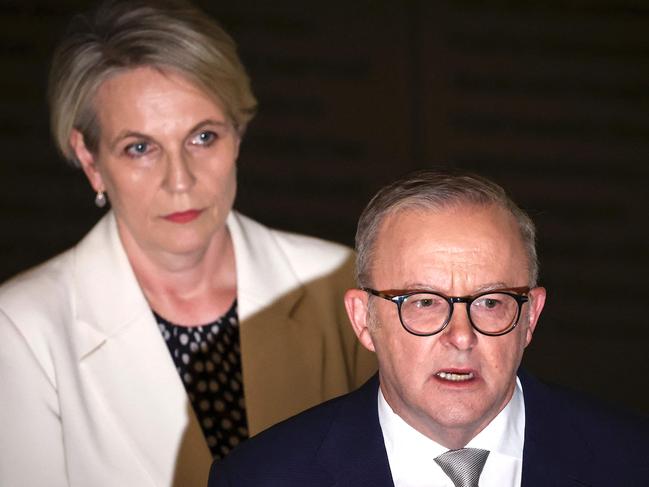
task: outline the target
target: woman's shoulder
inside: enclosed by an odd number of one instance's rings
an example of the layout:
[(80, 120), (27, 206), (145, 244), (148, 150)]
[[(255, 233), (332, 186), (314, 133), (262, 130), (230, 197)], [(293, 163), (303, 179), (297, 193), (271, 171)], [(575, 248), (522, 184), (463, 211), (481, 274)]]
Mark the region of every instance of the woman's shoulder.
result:
[(268, 256), (279, 253), (297, 273), (312, 271), (318, 274), (335, 269), (353, 267), (354, 254), (352, 249), (342, 244), (311, 236), (270, 228), (246, 216), (233, 212), (229, 224), (234, 239), (241, 246), (245, 245), (253, 252), (262, 252)]
[(296, 258), (305, 258), (311, 261), (315, 259), (325, 259), (340, 262), (348, 259), (353, 255), (353, 251), (348, 247), (339, 243), (330, 241), (316, 237), (279, 230), (270, 230), (274, 235), (279, 245)]
[(304, 254), (312, 259), (315, 257), (325, 257), (329, 256), (343, 260), (349, 258), (353, 253), (352, 249), (342, 244), (316, 237), (272, 228), (264, 225), (246, 216), (233, 211), (232, 217), (237, 223), (240, 231), (242, 231), (257, 238), (264, 235), (269, 239), (292, 254)]
[(70, 249), (32, 268), (22, 272), (11, 278), (0, 286), (0, 308), (5, 311), (25, 307), (28, 302), (30, 308), (38, 307), (38, 303), (45, 304), (50, 301), (57, 300), (57, 296), (65, 287), (69, 274), (72, 249)]
[(4, 343), (20, 344), (20, 346), (12, 346), (10, 350), (6, 350), (2, 357), (3, 367), (7, 360), (14, 366), (36, 360), (51, 382), (55, 383), (53, 363), (51, 352), (54, 343), (60, 343), (62, 339), (60, 323), (71, 314), (71, 306), (67, 291), (69, 279), (69, 262), (72, 252), (68, 250), (62, 254), (19, 274), (0, 286), (0, 339)]
[[(88, 293), (88, 276), (94, 276), (97, 270), (93, 256), (102, 255), (101, 246), (97, 242), (102, 240), (110, 224), (110, 218), (103, 218), (77, 245), (46, 261), (13, 277), (0, 286), (0, 339), (20, 337), (28, 346), (21, 351), (12, 351), (15, 360), (25, 359), (25, 353), (39, 361), (41, 367), (52, 377), (53, 372), (51, 355), (57, 350), (65, 350), (68, 345), (68, 339), (73, 330), (71, 326), (78, 311), (79, 303), (85, 303)], [(78, 296), (82, 291), (85, 296)]]
[(79, 251), (97, 252), (98, 248), (94, 241), (102, 238), (107, 226), (110, 226), (110, 218), (103, 218), (78, 244), (34, 267), (22, 272), (11, 278), (0, 286), (0, 309), (7, 315), (18, 315), (27, 314), (31, 316), (37, 313), (52, 314), (64, 307), (68, 301), (67, 297), (73, 284), (75, 272)]

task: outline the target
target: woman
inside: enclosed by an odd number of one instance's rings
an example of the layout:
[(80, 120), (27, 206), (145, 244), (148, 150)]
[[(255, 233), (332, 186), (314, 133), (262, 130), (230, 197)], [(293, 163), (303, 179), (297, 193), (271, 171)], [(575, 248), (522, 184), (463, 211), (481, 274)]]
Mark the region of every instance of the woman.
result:
[(51, 123), (55, 141), (64, 156), (82, 169), (96, 194), (96, 205), (113, 207), (77, 246), (0, 287), (0, 452), (0, 484), (64, 486), (205, 486), (210, 463), (248, 436), (307, 407), (354, 388), (373, 372), (373, 359), (361, 351), (345, 318), (341, 293), (353, 285), (350, 250), (337, 244), (271, 230), (232, 210), (236, 186), (236, 161), (241, 139), (257, 105), (231, 38), (201, 12), (181, 2), (126, 1), (106, 3), (91, 15), (78, 18), (55, 53), (50, 78)]

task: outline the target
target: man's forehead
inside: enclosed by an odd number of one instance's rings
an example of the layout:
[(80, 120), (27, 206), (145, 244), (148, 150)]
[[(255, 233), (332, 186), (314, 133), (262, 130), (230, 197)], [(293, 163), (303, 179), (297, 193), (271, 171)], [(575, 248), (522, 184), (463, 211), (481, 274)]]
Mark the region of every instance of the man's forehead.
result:
[(401, 209), (387, 216), (380, 227), (375, 250), (375, 270), (388, 269), (404, 266), (410, 271), (432, 267), (447, 267), (462, 268), (469, 272), (480, 269), (517, 266), (520, 271), (525, 271), (527, 266), (523, 243), (515, 220), (509, 212), (495, 206), (456, 205), (452, 207), (438, 209), (416, 208)]
[(440, 230), (444, 230), (455, 236), (472, 235), (496, 228), (503, 238), (520, 239), (520, 233), (515, 218), (508, 210), (496, 205), (481, 205), (466, 203), (460, 203), (440, 207), (408, 206), (396, 209), (385, 216), (380, 224), (378, 239), (391, 236), (395, 230), (407, 228), (414, 234), (423, 234), (432, 225), (438, 226), (440, 231), (428, 236), (442, 239), (445, 234)]

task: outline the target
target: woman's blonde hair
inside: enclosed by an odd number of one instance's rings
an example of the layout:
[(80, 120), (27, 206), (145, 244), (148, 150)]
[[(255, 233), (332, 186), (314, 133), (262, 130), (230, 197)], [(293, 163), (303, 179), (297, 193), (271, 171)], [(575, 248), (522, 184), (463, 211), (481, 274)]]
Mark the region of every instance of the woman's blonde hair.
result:
[(248, 123), (255, 114), (257, 103), (251, 90), (249, 78), (237, 54), (235, 42), (214, 20), (187, 2), (179, 0), (112, 0), (101, 3), (94, 11), (74, 17), (67, 33), (54, 52), (50, 73), (48, 91), (51, 119), (51, 128), (56, 145), (67, 160), (79, 166), (69, 143), (72, 130), (77, 129), (83, 134), (86, 147), (92, 152), (97, 152), (100, 130), (93, 102), (96, 91), (103, 82), (118, 73), (141, 66), (149, 66), (162, 70), (172, 70), (180, 73), (201, 88), (220, 105), (239, 134), (243, 134)]

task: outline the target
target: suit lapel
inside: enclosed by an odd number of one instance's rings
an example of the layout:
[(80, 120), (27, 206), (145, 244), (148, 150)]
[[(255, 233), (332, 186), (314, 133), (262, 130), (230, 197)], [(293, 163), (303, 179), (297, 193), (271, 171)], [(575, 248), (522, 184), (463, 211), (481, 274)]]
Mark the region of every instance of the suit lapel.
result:
[(167, 485), (173, 477), (179, 477), (179, 469), (187, 469), (182, 456), (188, 450), (192, 451), (191, 464), (195, 470), (202, 473), (200, 479), (204, 482), (211, 458), (201, 431), (163, 339), (156, 325), (151, 311), (140, 289), (121, 245), (113, 215), (109, 214), (77, 248), (75, 266), (75, 294), (78, 298), (74, 347), (79, 361), (81, 387), (87, 399), (90, 422), (96, 424), (103, 442), (110, 444), (110, 453), (116, 462), (136, 469), (138, 464), (154, 485)]
[(525, 405), (525, 434), (523, 458), (522, 487), (580, 487), (597, 485), (597, 479), (592, 478), (590, 465), (593, 460), (586, 445), (581, 441), (579, 433), (569, 419), (566, 418), (566, 410), (552, 398), (556, 397), (549, 388), (520, 369), (519, 374), (523, 390)]
[(317, 462), (336, 480), (335, 486), (364, 487), (394, 487), (378, 417), (377, 397), (379, 380), (376, 375), (359, 389), (345, 398), (335, 417), (330, 430), (322, 444)]

